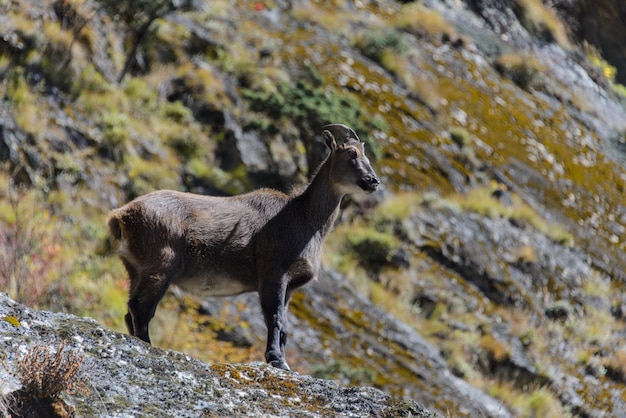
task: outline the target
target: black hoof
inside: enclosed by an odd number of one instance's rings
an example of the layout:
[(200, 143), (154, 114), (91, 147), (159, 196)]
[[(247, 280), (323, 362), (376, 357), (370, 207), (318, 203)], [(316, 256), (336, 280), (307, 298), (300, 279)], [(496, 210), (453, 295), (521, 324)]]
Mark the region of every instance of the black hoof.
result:
[(290, 371), (290, 369), (287, 363), (283, 360), (279, 360), (281, 359), (277, 360), (274, 360), (268, 363), (271, 365), (271, 366), (288, 371)]

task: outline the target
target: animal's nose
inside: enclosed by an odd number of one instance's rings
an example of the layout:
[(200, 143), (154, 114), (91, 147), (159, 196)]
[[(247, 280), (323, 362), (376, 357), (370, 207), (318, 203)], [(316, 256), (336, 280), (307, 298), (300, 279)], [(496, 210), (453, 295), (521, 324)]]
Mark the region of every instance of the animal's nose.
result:
[(380, 180), (375, 176), (370, 176), (367, 180), (367, 181), (372, 189), (375, 190), (377, 189), (380, 184)]

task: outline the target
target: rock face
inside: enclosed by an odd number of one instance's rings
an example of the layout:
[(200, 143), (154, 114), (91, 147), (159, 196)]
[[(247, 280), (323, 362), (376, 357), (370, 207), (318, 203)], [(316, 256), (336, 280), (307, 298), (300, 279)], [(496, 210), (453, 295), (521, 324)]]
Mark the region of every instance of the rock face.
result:
[[(295, 294), (289, 315), (290, 327), (290, 344), (298, 348), (298, 352), (291, 352), (300, 362), (312, 359), (344, 369), (357, 368), (370, 374), (372, 383), (384, 387), (386, 391), (405, 399), (416, 399), (441, 413), (452, 410), (459, 416), (472, 416), (507, 417), (511, 414), (500, 402), (475, 389), (454, 375), (435, 347), (424, 340), (415, 330), (374, 305), (355, 291), (345, 277), (333, 271), (323, 271), (320, 278)], [(265, 335), (265, 326), (260, 315), (260, 305), (255, 294), (238, 296), (245, 306), (245, 310), (237, 314), (245, 317), (256, 335)], [(217, 311), (224, 311), (224, 304), (238, 304), (225, 298), (208, 298), (205, 303)]]
[(626, 37), (626, 4), (620, 1), (608, 0), (593, 1), (587, 0), (552, 0), (554, 4), (571, 27), (578, 40), (585, 40), (599, 49), (605, 59), (617, 68), (616, 80), (622, 84), (626, 84), (626, 46), (623, 41)]
[(73, 409), (76, 416), (97, 417), (152, 416), (156, 417), (257, 416), (280, 417), (319, 417), (331, 415), (350, 417), (382, 416), (431, 417), (437, 416), (414, 402), (396, 401), (379, 390), (365, 387), (340, 387), (334, 382), (282, 371), (261, 363), (241, 365), (214, 364), (208, 365), (181, 353), (153, 348), (134, 338), (110, 331), (91, 319), (66, 314), (33, 311), (0, 293), (0, 344), (3, 360), (0, 370), (1, 396), (17, 391), (21, 382), (13, 375), (16, 365), (33, 344), (47, 344), (52, 349), (64, 340), (66, 350), (84, 355), (84, 362), (80, 371), (73, 379), (84, 379), (90, 394), (70, 395), (61, 392), (62, 399)]

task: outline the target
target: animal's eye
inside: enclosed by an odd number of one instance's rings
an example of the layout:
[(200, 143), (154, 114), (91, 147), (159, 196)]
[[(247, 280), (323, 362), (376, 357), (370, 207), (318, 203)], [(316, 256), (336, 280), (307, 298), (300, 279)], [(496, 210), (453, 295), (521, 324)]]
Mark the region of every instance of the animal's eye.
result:
[(356, 159), (358, 155), (357, 150), (353, 148), (349, 148), (348, 150), (348, 154), (351, 159)]

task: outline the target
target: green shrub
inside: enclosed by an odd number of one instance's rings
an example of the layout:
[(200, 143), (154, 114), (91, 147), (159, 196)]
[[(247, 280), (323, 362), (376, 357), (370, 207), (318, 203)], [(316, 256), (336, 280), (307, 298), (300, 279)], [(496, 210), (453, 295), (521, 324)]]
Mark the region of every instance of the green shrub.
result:
[(126, 113), (107, 113), (102, 119), (101, 126), (104, 137), (104, 142), (106, 146), (113, 148), (117, 148), (126, 144), (129, 139), (129, 126), (130, 122)]
[(357, 99), (347, 94), (341, 94), (305, 80), (301, 80), (294, 85), (283, 83), (278, 85), (275, 92), (259, 92), (247, 89), (243, 91), (244, 96), (249, 102), (253, 110), (267, 114), (270, 118), (278, 120), (285, 118), (289, 119), (310, 136), (315, 136), (320, 128), (329, 123), (340, 122), (348, 125), (355, 130), (362, 140), (366, 142), (375, 157), (380, 157), (380, 145), (368, 134), (372, 129), (383, 130), (387, 129), (385, 122), (379, 118), (374, 118), (363, 109)]
[(367, 57), (375, 61), (380, 63), (386, 51), (390, 51), (395, 54), (401, 55), (407, 52), (408, 48), (407, 44), (403, 41), (400, 33), (392, 30), (379, 31), (367, 30), (369, 31), (364, 31), (357, 41), (355, 46)]
[(374, 371), (364, 368), (353, 367), (341, 361), (336, 361), (329, 364), (314, 367), (311, 373), (313, 377), (329, 380), (336, 380), (343, 384), (352, 385), (371, 385), (374, 381), (375, 375)]
[(350, 230), (346, 240), (349, 249), (354, 255), (360, 264), (368, 266), (379, 266), (389, 263), (399, 247), (399, 242), (396, 237), (388, 233), (378, 231), (374, 229), (366, 227), (361, 227)]

